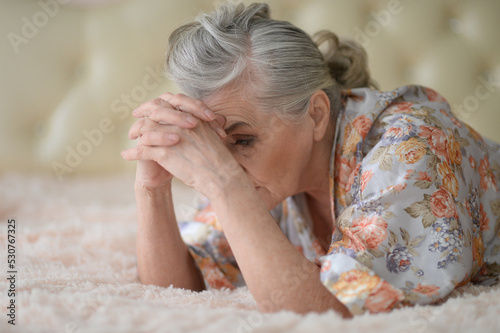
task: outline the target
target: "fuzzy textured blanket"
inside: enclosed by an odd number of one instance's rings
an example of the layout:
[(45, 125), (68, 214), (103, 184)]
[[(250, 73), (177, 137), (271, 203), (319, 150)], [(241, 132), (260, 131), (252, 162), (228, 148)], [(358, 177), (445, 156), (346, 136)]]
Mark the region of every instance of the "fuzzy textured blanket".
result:
[[(50, 176), (7, 174), (0, 177), (0, 276), (0, 332), (57, 332), (66, 333), (89, 332), (347, 332), (355, 331), (386, 332), (496, 332), (500, 331), (500, 285), (485, 287), (468, 285), (454, 291), (448, 300), (439, 306), (421, 306), (396, 310), (386, 314), (358, 316), (351, 320), (344, 320), (334, 313), (299, 315), (285, 311), (273, 314), (260, 314), (248, 289), (209, 291), (197, 293), (179, 289), (141, 285), (137, 278), (135, 250), (136, 218), (132, 175), (69, 179), (60, 183)], [(15, 274), (9, 274), (8, 257), (8, 231), (15, 219), (15, 240)], [(14, 312), (15, 326), (9, 323)]]

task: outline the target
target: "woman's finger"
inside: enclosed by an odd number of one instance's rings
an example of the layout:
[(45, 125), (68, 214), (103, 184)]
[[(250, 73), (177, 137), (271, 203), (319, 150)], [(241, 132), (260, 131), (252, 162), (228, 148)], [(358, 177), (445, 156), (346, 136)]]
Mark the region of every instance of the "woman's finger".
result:
[(176, 125), (183, 128), (194, 128), (198, 123), (198, 119), (194, 116), (188, 113), (176, 110), (164, 108), (156, 108), (150, 112), (150, 113), (147, 117), (152, 120), (160, 124), (172, 125)]
[(174, 95), (169, 93), (163, 93), (160, 97), (142, 104), (132, 112), (133, 116), (137, 118), (147, 117), (161, 124), (169, 124), (176, 125), (183, 128), (195, 128), (198, 122), (197, 118), (207, 121), (212, 129), (217, 132), (222, 139), (227, 136), (223, 128), (225, 120), (222, 116), (223, 121), (220, 120), (221, 116), (214, 114), (203, 102), (191, 98), (185, 95), (181, 94)]
[(208, 108), (205, 103), (199, 100), (194, 99), (186, 95), (182, 94), (178, 94), (174, 95), (169, 93), (165, 93), (161, 95), (160, 94), (160, 98), (165, 100), (176, 109), (194, 115), (203, 120), (207, 121), (210, 125), (210, 127), (218, 133), (221, 138), (225, 138), (227, 135), (224, 130), (220, 123), (216, 120), (217, 118), (216, 114)]
[(129, 161), (140, 160), (151, 160), (157, 162), (161, 160), (166, 156), (166, 149), (162, 147), (155, 147), (140, 145), (121, 151), (121, 155), (124, 159)]
[(180, 137), (178, 134), (159, 131), (151, 131), (145, 133), (137, 139), (140, 145), (153, 146), (172, 146), (176, 144), (180, 141)]
[(138, 138), (141, 134), (141, 132), (145, 126), (146, 118), (142, 118), (135, 122), (134, 123), (129, 130), (128, 135), (129, 139), (134, 140)]
[(142, 118), (138, 120), (137, 120), (131, 127), (128, 134), (129, 135), (129, 139), (134, 140), (136, 139), (145, 133), (149, 131), (161, 131), (163, 126), (164, 128), (165, 126), (166, 125), (161, 125), (156, 122), (151, 120), (147, 118)]
[(171, 146), (175, 144), (180, 141), (179, 127), (174, 125), (160, 125), (154, 121), (153, 121), (148, 118), (142, 118), (133, 124), (129, 132), (129, 138), (133, 140), (139, 139), (139, 143), (144, 145), (159, 146)]
[(202, 101), (195, 99), (183, 94), (172, 94), (167, 92), (159, 96), (166, 101), (176, 109), (192, 114), (203, 120), (209, 122), (215, 120), (215, 113), (208, 108)]
[(169, 103), (161, 98), (157, 98), (142, 104), (133, 111), (132, 114), (135, 118), (140, 118), (147, 117), (160, 123), (169, 124), (175, 124), (171, 122), (178, 122), (174, 125), (182, 125), (182, 121), (185, 121), (188, 116), (194, 117), (188, 113), (180, 111), (173, 106)]
[(224, 127), (226, 120), (224, 116), (217, 114), (216, 115), (216, 119), (210, 122), (208, 122), (209, 126), (223, 139), (227, 137), (227, 135), (223, 128), (225, 128)]
[(133, 110), (132, 115), (137, 118), (140, 118), (149, 116), (151, 112), (155, 109), (159, 107), (165, 107), (169, 108), (174, 109), (169, 103), (159, 97), (141, 104), (137, 108)]

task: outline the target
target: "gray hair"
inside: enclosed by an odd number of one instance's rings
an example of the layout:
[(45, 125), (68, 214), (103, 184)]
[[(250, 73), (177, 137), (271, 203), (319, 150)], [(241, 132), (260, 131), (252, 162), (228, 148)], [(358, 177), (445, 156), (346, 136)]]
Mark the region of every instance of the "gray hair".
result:
[(179, 27), (170, 35), (166, 61), (166, 70), (169, 77), (174, 80), (182, 91), (193, 98), (203, 100), (233, 84), (246, 90), (254, 96), (262, 111), (276, 113), (286, 118), (299, 119), (306, 111), (312, 94), (320, 89), (324, 90), (330, 99), (332, 115), (336, 113), (340, 104), (340, 89), (375, 86), (369, 75), (366, 52), (361, 46), (351, 40), (340, 40), (333, 32), (321, 31), (312, 38), (302, 30), (288, 22), (271, 19), (269, 6), (264, 3), (256, 3), (246, 6), (242, 3), (229, 3), (221, 4), (214, 12), (202, 14), (193, 22)]

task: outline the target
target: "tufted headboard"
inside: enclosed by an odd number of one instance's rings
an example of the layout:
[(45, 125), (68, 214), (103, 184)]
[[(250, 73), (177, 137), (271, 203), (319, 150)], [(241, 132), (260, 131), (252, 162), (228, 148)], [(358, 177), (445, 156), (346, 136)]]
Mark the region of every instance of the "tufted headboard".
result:
[[(142, 102), (155, 97), (165, 91), (178, 92), (177, 88), (162, 76), (163, 60), (168, 35), (176, 27), (191, 20), (201, 11), (212, 8), (212, 0), (109, 0), (105, 1), (61, 0), (1, 0), (0, 23), (2, 36), (0, 40), (0, 150), (1, 158), (0, 171), (17, 170), (49, 173), (60, 179), (82, 173), (112, 173), (134, 167), (120, 158), (119, 151), (134, 144), (127, 139), (127, 132), (133, 120), (130, 112)], [(341, 0), (269, 0), (275, 18), (289, 20), (310, 33), (323, 29), (330, 29), (342, 36), (353, 38), (367, 48), (372, 75), (382, 89), (386, 90), (407, 84), (422, 84), (436, 89), (450, 101), (457, 115), (488, 137), (500, 142), (500, 2), (496, 0), (473, 1), (433, 0), (347, 1)]]

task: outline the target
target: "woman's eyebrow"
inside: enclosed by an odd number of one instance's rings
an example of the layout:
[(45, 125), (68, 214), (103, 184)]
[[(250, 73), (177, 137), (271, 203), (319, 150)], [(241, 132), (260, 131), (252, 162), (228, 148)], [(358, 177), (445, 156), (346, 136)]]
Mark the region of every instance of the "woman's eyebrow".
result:
[(233, 124), (225, 129), (226, 134), (228, 134), (228, 135), (239, 127), (244, 126), (250, 126), (247, 123), (243, 122), (237, 122)]

